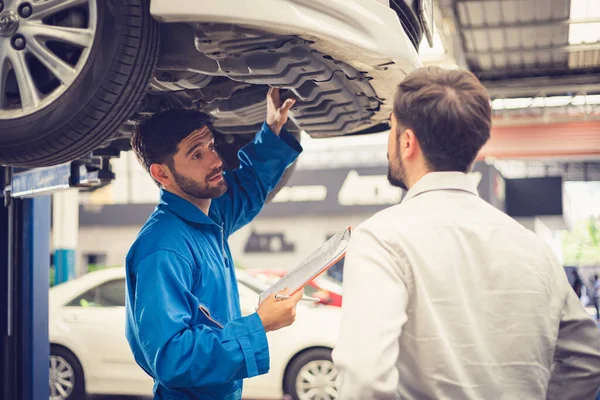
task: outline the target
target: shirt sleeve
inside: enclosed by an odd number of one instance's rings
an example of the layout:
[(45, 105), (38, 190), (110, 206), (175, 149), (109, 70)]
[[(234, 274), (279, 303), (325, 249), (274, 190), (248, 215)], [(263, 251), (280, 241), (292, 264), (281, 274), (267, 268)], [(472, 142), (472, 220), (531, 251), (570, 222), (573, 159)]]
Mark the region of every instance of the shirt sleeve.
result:
[(134, 267), (135, 282), (131, 301), (135, 325), (143, 354), (155, 378), (166, 387), (186, 387), (219, 384), (266, 373), (269, 369), (269, 351), (266, 333), (259, 317), (256, 313), (232, 321), (221, 326), (197, 308), (201, 303), (190, 291), (193, 280), (193, 269), (188, 261), (176, 253), (166, 250), (158, 250), (144, 258)]
[(566, 287), (567, 294), (559, 328), (547, 396), (547, 400), (572, 399), (584, 399), (595, 400), (600, 388), (600, 331), (595, 321), (588, 315), (577, 296), (571, 287)]
[(332, 357), (338, 371), (338, 388), (339, 398), (345, 400), (398, 399), (399, 372), (396, 365), (400, 353), (399, 338), (407, 318), (406, 311), (408, 299), (408, 292), (404, 275), (404, 266), (397, 252), (372, 232), (359, 226), (353, 233), (344, 265), (344, 288), (341, 326), (337, 345), (333, 352)]
[(210, 211), (217, 213), (220, 219), (224, 224), (228, 236), (252, 220), (261, 210), (269, 193), (274, 189), (281, 179), (287, 167), (294, 162), (302, 151), (300, 144), (295, 138), (284, 129), (282, 129), (279, 136), (272, 132), (266, 123), (263, 123), (261, 130), (257, 133), (254, 140), (242, 148), (238, 154), (240, 165), (238, 169), (224, 174), (228, 187), (227, 192), (219, 198), (214, 200)]

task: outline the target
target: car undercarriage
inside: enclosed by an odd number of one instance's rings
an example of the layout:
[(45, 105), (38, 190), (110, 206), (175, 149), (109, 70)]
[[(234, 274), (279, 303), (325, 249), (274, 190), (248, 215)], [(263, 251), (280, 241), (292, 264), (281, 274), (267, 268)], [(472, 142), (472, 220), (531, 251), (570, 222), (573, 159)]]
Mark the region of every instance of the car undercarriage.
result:
[[(288, 13), (301, 5), (313, 21), (299, 20), (274, 26), (244, 18), (251, 8), (234, 13), (219, 3), (198, 3), (135, 0), (100, 3), (96, 0), (53, 0), (29, 3), (21, 0), (6, 0), (6, 9), (0, 12), (3, 22), (0, 57), (0, 131), (0, 163), (27, 168), (49, 166), (75, 160), (110, 175), (110, 159), (129, 149), (131, 133), (139, 120), (162, 110), (180, 108), (199, 110), (214, 116), (218, 146), (227, 168), (236, 168), (236, 151), (251, 139), (264, 120), (266, 95), (270, 86), (282, 89), (282, 96), (297, 99), (286, 128), (297, 136), (302, 131), (314, 138), (381, 132), (387, 129), (395, 87), (405, 75), (418, 66), (417, 50), (426, 29), (421, 10), (424, 0), (389, 1), (363, 0), (324, 5), (313, 0), (272, 3)], [(344, 35), (352, 36), (352, 47), (344, 43)], [(240, 2), (240, 7), (250, 7), (250, 3)]]

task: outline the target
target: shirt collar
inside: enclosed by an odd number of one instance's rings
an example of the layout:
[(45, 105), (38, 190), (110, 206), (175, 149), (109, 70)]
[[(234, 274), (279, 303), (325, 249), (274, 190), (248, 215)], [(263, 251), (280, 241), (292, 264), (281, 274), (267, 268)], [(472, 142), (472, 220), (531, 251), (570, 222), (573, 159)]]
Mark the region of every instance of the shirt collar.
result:
[(173, 193), (161, 188), (160, 191), (160, 203), (167, 207), (174, 213), (183, 219), (191, 222), (203, 224), (215, 224), (215, 222), (194, 204), (183, 198)]
[(455, 190), (467, 192), (479, 196), (476, 183), (468, 174), (459, 172), (432, 172), (427, 174), (414, 184), (406, 194), (401, 202), (407, 201), (421, 194), (429, 191), (446, 190)]

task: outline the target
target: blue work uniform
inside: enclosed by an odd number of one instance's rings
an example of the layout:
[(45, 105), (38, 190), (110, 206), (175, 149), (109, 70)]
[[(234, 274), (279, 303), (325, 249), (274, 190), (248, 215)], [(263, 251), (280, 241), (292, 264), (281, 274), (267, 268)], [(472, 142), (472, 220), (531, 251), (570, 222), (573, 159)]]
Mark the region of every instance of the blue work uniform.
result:
[(141, 230), (126, 258), (127, 284), (126, 315), (126, 335), (136, 361), (155, 380), (154, 391), (155, 399), (177, 399), (226, 400), (241, 399), (242, 379), (266, 373), (270, 366), (269, 351), (266, 333), (257, 313), (242, 317), (234, 265), (227, 240), (231, 234), (251, 221), (261, 210), (269, 193), (279, 182), (285, 170), (298, 156), (302, 150), (297, 140), (283, 129), (279, 137), (264, 124), (253, 140), (239, 151), (240, 169), (223, 174), (229, 188), (224, 195), (212, 201), (208, 215), (187, 200), (162, 189), (160, 202)]

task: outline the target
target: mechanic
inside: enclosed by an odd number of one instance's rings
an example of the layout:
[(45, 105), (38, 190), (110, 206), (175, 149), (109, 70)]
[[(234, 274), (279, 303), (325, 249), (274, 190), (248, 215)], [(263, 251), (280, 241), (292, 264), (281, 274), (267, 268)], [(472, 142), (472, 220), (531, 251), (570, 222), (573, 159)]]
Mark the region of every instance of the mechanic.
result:
[(354, 231), (345, 261), (342, 318), (339, 340), (333, 352), (333, 359), (339, 374), (339, 400), (397, 399), (410, 400), (443, 399), (479, 400), (484, 399), (522, 399), (535, 400), (594, 399), (600, 387), (600, 332), (572, 289), (562, 266), (543, 240), (508, 216), (479, 197), (476, 183), (468, 173), (481, 149), (490, 137), (492, 118), (491, 102), (487, 91), (472, 72), (429, 67), (414, 71), (400, 83), (395, 97), (388, 143), (389, 179), (391, 184), (408, 190), (401, 203), (384, 210), (357, 227)]
[(224, 172), (222, 161), (216, 151), (211, 120), (208, 115), (190, 110), (171, 110), (158, 113), (139, 124), (132, 138), (132, 146), (139, 160), (160, 187), (160, 202), (139, 233), (127, 256), (126, 336), (137, 362), (154, 380), (154, 399), (241, 399), (243, 379), (268, 372), (271, 363), (266, 333), (288, 326), (294, 321), (296, 304), (302, 298), (302, 291), (284, 300), (274, 298), (274, 294), (262, 302), (255, 313), (242, 317), (234, 265), (227, 241), (230, 235), (251, 221), (261, 210), (268, 195), (279, 182), (285, 170), (303, 151), (298, 141), (283, 128), (294, 100), (290, 99), (281, 104), (279, 89), (271, 88), (268, 93), (266, 121), (253, 140), (239, 151), (240, 167), (232, 172)]

